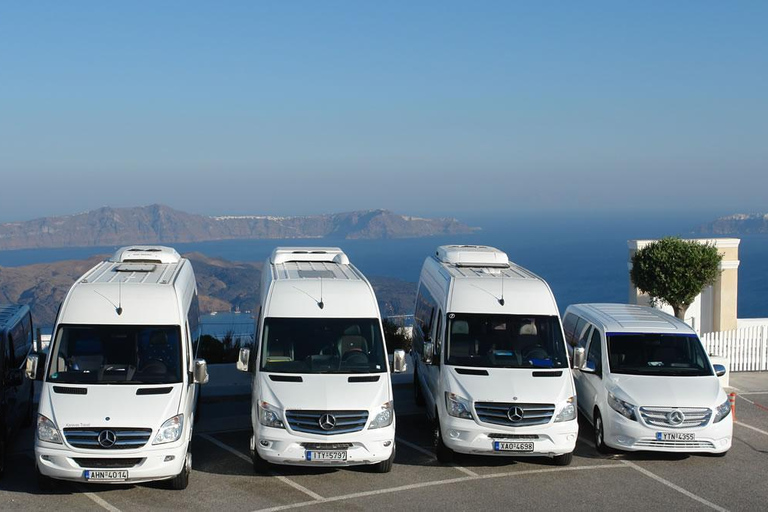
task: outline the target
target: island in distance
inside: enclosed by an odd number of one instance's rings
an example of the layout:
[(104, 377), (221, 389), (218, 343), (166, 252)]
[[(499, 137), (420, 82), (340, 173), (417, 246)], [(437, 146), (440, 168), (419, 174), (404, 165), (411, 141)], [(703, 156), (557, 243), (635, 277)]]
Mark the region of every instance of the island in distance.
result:
[(0, 250), (75, 247), (98, 247), (134, 244), (166, 244), (222, 240), (269, 239), (310, 239), (315, 238), (370, 239), (409, 238), (473, 233), (478, 230), (451, 218), (430, 219), (401, 215), (383, 209), (308, 216), (289, 216), (285, 217), (257, 215), (235, 216), (206, 216), (182, 212), (163, 205), (125, 208), (105, 207), (79, 214), (57, 217), (48, 217), (20, 222), (0, 223)]
[(719, 218), (707, 224), (700, 226), (699, 233), (709, 235), (735, 235), (758, 234), (768, 234), (768, 214), (760, 213), (755, 213), (751, 214), (735, 214)]

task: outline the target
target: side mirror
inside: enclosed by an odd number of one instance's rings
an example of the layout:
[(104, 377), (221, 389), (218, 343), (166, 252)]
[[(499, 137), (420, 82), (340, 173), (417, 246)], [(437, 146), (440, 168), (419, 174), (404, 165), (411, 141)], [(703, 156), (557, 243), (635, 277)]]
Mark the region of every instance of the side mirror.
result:
[(721, 376), (725, 375), (727, 370), (725, 366), (720, 364), (714, 364), (713, 366), (717, 377), (721, 377)]
[(423, 352), (422, 359), (425, 364), (432, 364), (434, 355), (434, 344), (430, 341), (425, 341), (423, 344)]
[(36, 353), (28, 354), (25, 364), (25, 368), (24, 372), (27, 377), (31, 380), (43, 380), (44, 366), (44, 360), (41, 360), (40, 355)]
[(236, 365), (237, 370), (244, 372), (249, 372), (250, 349), (246, 348), (241, 348), (239, 352), (239, 356)]
[(584, 365), (585, 359), (585, 347), (575, 347), (573, 351), (573, 369), (582, 369)]
[(405, 351), (402, 349), (395, 349), (393, 356), (393, 373), (400, 373), (404, 372), (407, 368), (407, 363), (405, 357)]
[(206, 384), (209, 379), (207, 368), (207, 362), (203, 359), (195, 359), (193, 363), (194, 365), (193, 375), (194, 383), (201, 384)]

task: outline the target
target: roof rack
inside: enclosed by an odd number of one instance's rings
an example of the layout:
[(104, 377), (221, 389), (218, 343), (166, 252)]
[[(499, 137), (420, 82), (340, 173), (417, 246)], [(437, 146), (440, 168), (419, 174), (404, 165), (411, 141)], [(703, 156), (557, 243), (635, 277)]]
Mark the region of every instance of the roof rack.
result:
[(291, 262), (322, 262), (346, 265), (350, 263), (348, 258), (340, 248), (336, 247), (277, 247), (270, 256), (270, 264), (281, 264)]
[(438, 247), (436, 251), (436, 257), (440, 262), (459, 267), (479, 267), (508, 268), (510, 265), (508, 257), (506, 253), (493, 247), (476, 245), (448, 245)]
[(142, 263), (169, 264), (180, 262), (181, 257), (175, 249), (163, 246), (154, 246), (147, 245), (143, 246), (128, 246), (118, 249), (112, 258), (112, 262), (129, 263), (127, 262)]

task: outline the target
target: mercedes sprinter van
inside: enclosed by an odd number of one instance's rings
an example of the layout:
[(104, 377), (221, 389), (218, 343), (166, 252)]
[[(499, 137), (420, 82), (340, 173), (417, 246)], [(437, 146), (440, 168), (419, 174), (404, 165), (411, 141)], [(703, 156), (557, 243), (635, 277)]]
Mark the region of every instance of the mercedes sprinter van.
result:
[(576, 304), (568, 307), (564, 317), (564, 325), (568, 344), (586, 349), (586, 360), (574, 374), (579, 399), (578, 408), (592, 425), (596, 449), (604, 453), (614, 449), (630, 451), (701, 452), (723, 455), (731, 448), (733, 424), (729, 400), (717, 377), (726, 371), (724, 366), (712, 364), (696, 332), (684, 322), (659, 310), (645, 306), (621, 304)]
[(416, 301), (413, 334), (414, 385), (417, 403), (425, 405), (428, 418), (433, 421), (437, 457), (442, 463), (452, 460), (454, 452), (503, 456), (548, 456), (559, 466), (571, 463), (578, 432), (575, 390), (556, 302), (547, 283), (531, 272), (509, 261), (505, 253), (495, 248), (483, 246), (450, 245), (438, 247), (434, 255), (426, 259), (421, 272)]
[(170, 248), (158, 246), (133, 246), (119, 249), (112, 258), (97, 265), (76, 281), (64, 299), (55, 322), (53, 337), (45, 365), (39, 355), (30, 355), (27, 366), (28, 374), (43, 381), (37, 420), (35, 460), (41, 486), (51, 485), (50, 478), (93, 483), (132, 483), (168, 479), (172, 489), (186, 488), (191, 468), (190, 445), (197, 385), (207, 382), (206, 361), (193, 359), (193, 344), (198, 334), (198, 300), (195, 276), (190, 262)]
[[(255, 471), (262, 472), (270, 463), (314, 466), (372, 465), (377, 472), (390, 472), (395, 455), (395, 417), (388, 359), (377, 300), (370, 283), (339, 248), (288, 248), (276, 248), (264, 265), (256, 324), (257, 336), (253, 355), (249, 349), (241, 349), (238, 368), (243, 371), (252, 371), (252, 414), (253, 434), (250, 445)], [(404, 369), (405, 353), (397, 350), (393, 361), (396, 372)]]

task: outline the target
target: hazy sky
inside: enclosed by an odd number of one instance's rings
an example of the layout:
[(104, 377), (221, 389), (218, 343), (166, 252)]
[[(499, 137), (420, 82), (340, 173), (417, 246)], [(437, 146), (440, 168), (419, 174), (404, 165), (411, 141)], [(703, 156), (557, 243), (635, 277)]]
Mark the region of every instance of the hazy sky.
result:
[(0, 221), (79, 212), (104, 205), (129, 206), (162, 203), (190, 212), (304, 214), (381, 207), (404, 213), (583, 210), (705, 210), (726, 213), (768, 210), (768, 2), (679, 1), (639, 2), (449, 2), (308, 1), (240, 2), (0, 2)]

